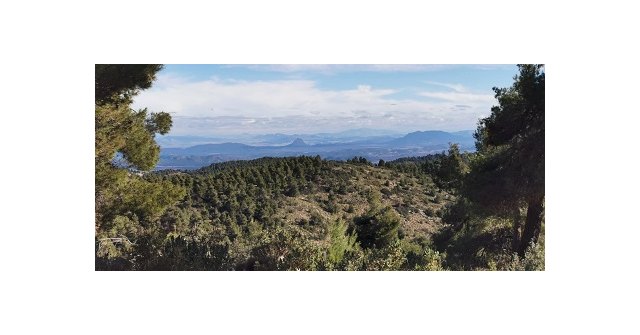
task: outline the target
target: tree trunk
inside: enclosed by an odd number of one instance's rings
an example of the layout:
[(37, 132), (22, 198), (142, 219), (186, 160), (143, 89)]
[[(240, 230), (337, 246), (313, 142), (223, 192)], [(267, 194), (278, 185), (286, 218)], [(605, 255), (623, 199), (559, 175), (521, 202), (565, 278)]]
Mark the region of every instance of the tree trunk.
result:
[(514, 209), (513, 216), (513, 233), (512, 246), (512, 250), (517, 250), (521, 239), (522, 219), (522, 218), (519, 206)]
[(542, 220), (544, 216), (544, 196), (530, 200), (528, 203), (527, 215), (524, 229), (518, 252), (519, 256), (523, 257), (527, 248), (531, 242), (537, 242), (541, 228)]

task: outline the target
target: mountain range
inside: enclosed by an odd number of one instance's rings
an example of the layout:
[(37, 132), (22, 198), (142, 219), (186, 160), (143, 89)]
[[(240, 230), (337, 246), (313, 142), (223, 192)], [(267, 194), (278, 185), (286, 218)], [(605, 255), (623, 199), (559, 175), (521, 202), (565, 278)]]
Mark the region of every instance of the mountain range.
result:
[[(471, 151), (475, 150), (473, 131), (446, 132), (442, 131), (418, 131), (394, 137), (391, 132), (379, 132), (360, 129), (334, 134), (315, 134), (298, 136), (281, 134), (261, 135), (252, 137), (263, 143), (278, 143), (286, 138), (288, 145), (251, 145), (242, 143), (230, 142), (201, 144), (185, 147), (162, 147), (157, 169), (194, 169), (214, 163), (236, 160), (245, 160), (263, 157), (310, 156), (318, 155), (325, 159), (344, 160), (359, 156), (364, 157), (376, 163), (379, 159), (392, 160), (403, 157), (420, 156), (441, 152), (448, 149), (449, 143), (458, 143), (462, 151)], [(315, 142), (315, 144), (309, 144), (303, 137)]]

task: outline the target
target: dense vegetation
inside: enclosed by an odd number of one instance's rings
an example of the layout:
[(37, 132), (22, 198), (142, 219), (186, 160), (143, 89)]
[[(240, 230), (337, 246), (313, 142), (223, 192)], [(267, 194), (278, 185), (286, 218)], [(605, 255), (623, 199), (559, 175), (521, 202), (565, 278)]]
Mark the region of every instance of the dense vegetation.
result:
[(169, 114), (130, 110), (131, 97), (151, 84), (159, 66), (106, 66), (96, 65), (96, 269), (129, 270), (472, 270), (480, 269), (544, 270), (544, 73), (541, 66), (524, 66), (511, 89), (495, 89), (499, 104), (488, 119), (481, 120), (476, 134), (478, 153), (460, 153), (457, 145), (452, 144), (447, 153), (372, 163), (361, 157), (342, 162), (323, 160), (319, 157), (268, 158), (214, 164), (196, 171), (141, 172), (151, 169), (157, 161), (158, 149), (153, 139), (154, 133), (166, 133), (172, 124)]

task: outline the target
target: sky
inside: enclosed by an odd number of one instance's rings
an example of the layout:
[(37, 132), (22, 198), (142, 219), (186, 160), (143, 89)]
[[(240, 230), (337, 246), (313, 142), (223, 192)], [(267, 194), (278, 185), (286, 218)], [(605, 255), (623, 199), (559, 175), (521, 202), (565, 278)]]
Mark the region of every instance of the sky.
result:
[(251, 134), (305, 134), (335, 132), (362, 128), (388, 130), (400, 133), (429, 130), (459, 131), (475, 129), (479, 118), (489, 116), (491, 106), (496, 105), (492, 87), (510, 87), (517, 70), (517, 65), (305, 65), (167, 65), (158, 74), (152, 87), (140, 93), (135, 99), (133, 107), (137, 109), (147, 107), (152, 112), (164, 111), (171, 114), (174, 122), (170, 135), (183, 136), (217, 136), (230, 137)]

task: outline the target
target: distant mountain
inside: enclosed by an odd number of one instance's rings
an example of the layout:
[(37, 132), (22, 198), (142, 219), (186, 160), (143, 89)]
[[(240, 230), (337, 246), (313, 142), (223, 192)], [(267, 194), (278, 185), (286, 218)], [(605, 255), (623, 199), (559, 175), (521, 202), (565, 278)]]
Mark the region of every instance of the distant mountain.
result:
[(357, 128), (359, 129), (352, 129), (340, 132), (335, 133), (331, 134), (337, 137), (369, 137), (390, 136), (399, 136), (403, 134), (400, 132), (383, 129)]
[(243, 152), (250, 151), (255, 147), (244, 144), (238, 143), (221, 143), (219, 144), (204, 144), (193, 146), (186, 148), (170, 148), (162, 149), (160, 153), (167, 155), (208, 155), (224, 153), (233, 153), (235, 154)]
[(174, 135), (167, 135), (163, 136), (156, 136), (156, 142), (163, 148), (172, 148), (187, 147), (202, 144), (216, 143), (229, 142), (229, 140), (224, 138), (216, 137), (190, 136)]
[(294, 134), (290, 135), (278, 133), (275, 134), (271, 134), (257, 135), (251, 137), (250, 140), (252, 143), (266, 145), (282, 145), (288, 143), (297, 139), (305, 135)]
[(289, 147), (303, 147), (308, 145), (300, 138), (296, 138), (293, 142), (286, 146)]
[(236, 141), (240, 141), (247, 144), (264, 146), (267, 145), (286, 145), (299, 138), (303, 140), (308, 144), (342, 143), (369, 140), (390, 140), (404, 135), (396, 131), (381, 129), (357, 128), (359, 129), (351, 129), (339, 132), (331, 133), (295, 134), (286, 134), (278, 133), (270, 134), (250, 135), (246, 134), (236, 139)]
[(428, 146), (452, 143), (459, 143), (463, 148), (473, 143), (473, 137), (469, 134), (465, 132), (451, 133), (440, 131), (418, 131), (407, 134), (403, 137), (391, 141), (390, 144), (401, 146)]
[[(450, 143), (458, 143), (462, 151), (471, 151), (475, 150), (472, 131), (466, 131), (451, 133), (440, 131), (416, 131), (400, 137), (376, 136), (364, 137), (354, 140), (350, 137), (340, 141), (335, 136), (331, 142), (317, 142), (311, 146), (301, 137), (294, 137), (282, 134), (266, 135), (278, 137), (279, 141), (286, 138), (288, 141), (279, 145), (253, 145), (231, 142), (221, 143), (201, 144), (184, 148), (162, 148), (158, 168), (190, 169), (197, 168), (216, 162), (222, 162), (234, 160), (246, 160), (264, 157), (281, 157), (305, 155), (310, 156), (320, 155), (324, 159), (344, 160), (358, 156), (364, 157), (371, 161), (376, 161), (380, 159), (392, 160), (404, 157), (419, 156), (441, 152), (448, 149)], [(323, 138), (321, 133), (308, 136), (313, 139)], [(365, 130), (355, 130), (356, 133), (360, 131), (366, 134)]]

